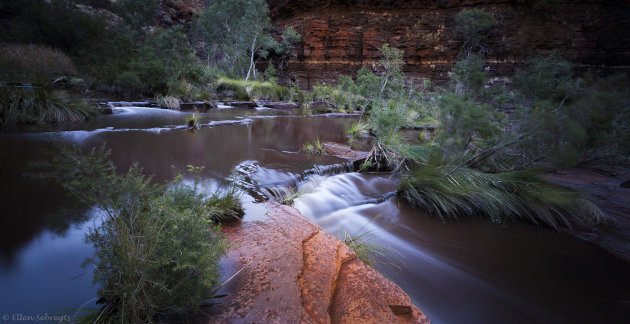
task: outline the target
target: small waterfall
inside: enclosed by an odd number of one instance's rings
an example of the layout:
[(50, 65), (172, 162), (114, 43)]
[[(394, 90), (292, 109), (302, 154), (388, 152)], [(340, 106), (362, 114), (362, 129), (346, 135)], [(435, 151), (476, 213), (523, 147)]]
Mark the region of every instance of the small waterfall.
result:
[(346, 209), (355, 206), (370, 204), (377, 204), (387, 200), (394, 196), (397, 189), (397, 181), (381, 177), (371, 177), (354, 172), (325, 177), (311, 187), (310, 192), (304, 194), (295, 202), (294, 206), (302, 212), (307, 217), (311, 219), (317, 219), (336, 211)]
[(271, 198), (281, 203), (287, 199), (292, 200), (304, 194), (314, 191), (320, 183), (330, 176), (347, 173), (353, 171), (353, 166), (352, 162), (348, 162), (330, 165), (317, 165), (298, 174), (265, 168), (260, 166), (257, 161), (244, 161), (235, 167), (233, 181), (241, 188), (247, 191), (257, 199), (267, 200)]

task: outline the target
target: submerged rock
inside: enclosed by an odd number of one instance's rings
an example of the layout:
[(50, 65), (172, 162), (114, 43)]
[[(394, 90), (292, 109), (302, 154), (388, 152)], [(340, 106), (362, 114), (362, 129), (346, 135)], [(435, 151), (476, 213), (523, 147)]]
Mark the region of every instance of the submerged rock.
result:
[(244, 269), (218, 292), (226, 295), (204, 320), (209, 323), (224, 322), (332, 323), (430, 323), (429, 319), (414, 305), (400, 287), (388, 280), (358, 259), (352, 250), (337, 238), (325, 232), (291, 207), (268, 202), (265, 217), (222, 228), (232, 246), (227, 256), (224, 267), (234, 271)]

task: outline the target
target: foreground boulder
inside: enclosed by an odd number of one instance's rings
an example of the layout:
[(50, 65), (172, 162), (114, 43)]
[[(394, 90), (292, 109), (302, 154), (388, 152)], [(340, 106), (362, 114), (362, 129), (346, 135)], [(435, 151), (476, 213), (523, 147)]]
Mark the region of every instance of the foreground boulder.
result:
[(223, 230), (232, 246), (223, 265), (226, 272), (234, 273), (243, 269), (237, 276), (226, 284), (217, 294), (225, 295), (204, 321), (209, 323), (230, 322), (265, 323), (269, 322), (290, 323), (430, 323), (429, 319), (414, 305), (400, 287), (388, 280), (358, 259), (352, 250), (337, 238), (327, 233), (304, 217), (294, 208), (273, 203), (266, 203), (266, 213), (261, 218), (223, 227)]

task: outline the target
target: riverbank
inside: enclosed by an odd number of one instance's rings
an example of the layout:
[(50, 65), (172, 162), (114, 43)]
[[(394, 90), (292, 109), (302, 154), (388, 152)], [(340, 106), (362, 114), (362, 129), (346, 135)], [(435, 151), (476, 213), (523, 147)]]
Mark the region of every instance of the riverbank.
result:
[(616, 256), (630, 262), (630, 188), (627, 187), (627, 183), (630, 178), (630, 169), (619, 166), (609, 166), (605, 169), (597, 169), (577, 168), (555, 172), (547, 175), (548, 180), (565, 187), (582, 192), (604, 212), (609, 219), (607, 223), (598, 225), (588, 229), (576, 229), (570, 233), (574, 236), (593, 243), (601, 247)]
[(199, 321), (210, 323), (239, 321), (248, 322), (321, 323), (430, 323), (429, 319), (411, 302), (409, 296), (399, 287), (359, 260), (353, 251), (337, 238), (325, 232), (294, 208), (274, 203), (265, 203), (265, 214), (257, 218), (231, 225), (224, 225), (222, 229), (232, 246), (222, 265), (227, 272), (239, 273), (216, 293), (223, 296), (208, 317)]

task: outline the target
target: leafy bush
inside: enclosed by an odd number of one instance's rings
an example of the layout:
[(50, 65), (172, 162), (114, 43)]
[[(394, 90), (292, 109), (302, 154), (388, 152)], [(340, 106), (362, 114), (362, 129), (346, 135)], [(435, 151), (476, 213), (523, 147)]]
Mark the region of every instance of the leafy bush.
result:
[(456, 27), (455, 28), (455, 34), (462, 42), (460, 53), (460, 56), (466, 57), (470, 55), (474, 52), (478, 52), (484, 54), (488, 52), (488, 50), (483, 43), (487, 39), (488, 33), (494, 24), (494, 18), (491, 14), (479, 9), (464, 9), (457, 14), (455, 18)]
[(503, 122), (504, 116), (489, 105), (483, 104), (479, 104), (470, 99), (457, 95), (452, 94), (441, 97), (440, 115), (439, 119), (440, 125), (437, 136), (435, 140), (439, 142), (444, 151), (456, 154), (462, 153), (468, 149), (470, 144), (480, 147), (486, 148), (495, 144), (503, 130)]
[(271, 82), (249, 81), (233, 79), (223, 77), (219, 79), (216, 91), (219, 93), (237, 100), (248, 100), (252, 99), (261, 100), (286, 100), (290, 98), (290, 92), (289, 88)]
[(5, 128), (28, 126), (42, 126), (47, 124), (51, 124), (86, 121), (97, 116), (98, 112), (93, 108), (90, 107), (83, 101), (70, 100), (64, 97), (61, 92), (55, 92), (40, 88), (32, 89), (14, 88), (6, 86), (0, 86), (0, 129)]
[(43, 174), (44, 178), (55, 180), (72, 195), (86, 203), (96, 205), (103, 213), (103, 223), (89, 233), (86, 240), (94, 246), (94, 259), (88, 259), (86, 263), (95, 265), (94, 279), (99, 285), (99, 303), (103, 305), (97, 312), (88, 315), (87, 322), (158, 322), (158, 314), (167, 310), (183, 311), (187, 308), (197, 309), (200, 301), (208, 297), (220, 278), (218, 261), (227, 250), (227, 242), (212, 219), (216, 209), (235, 209), (240, 208), (240, 201), (219, 194), (207, 199), (198, 191), (196, 183), (192, 186), (177, 182), (166, 185), (153, 184), (150, 177), (143, 175), (140, 167), (132, 166), (127, 173), (117, 174), (104, 145), (84, 155), (76, 148), (64, 148), (47, 162), (43, 162), (39, 165), (54, 170)]
[(630, 154), (630, 131), (628, 113), (630, 105), (630, 91), (626, 75), (615, 75), (605, 78), (599, 78), (588, 75), (573, 82), (565, 83), (562, 88), (563, 98), (557, 95), (547, 100), (538, 100), (530, 108), (517, 111), (517, 120), (515, 128), (520, 132), (533, 131), (534, 135), (522, 142), (516, 147), (521, 153), (521, 162), (530, 164), (549, 162), (561, 167), (568, 167), (592, 162), (613, 161), (621, 159)]
[(487, 76), (483, 68), (483, 61), (480, 56), (473, 54), (458, 62), (454, 65), (451, 77), (452, 80), (455, 84), (455, 94), (473, 95), (477, 94), (487, 81)]
[(554, 95), (564, 97), (565, 94), (561, 93), (562, 87), (573, 80), (572, 64), (558, 54), (555, 50), (546, 56), (540, 56), (533, 58), (527, 68), (519, 71), (512, 78), (514, 84), (525, 96), (534, 100), (546, 100), (553, 99)]
[(160, 3), (160, 0), (119, 0), (116, 4), (118, 14), (122, 17), (132, 26), (137, 29), (143, 26), (150, 26), (154, 25), (156, 13)]
[(380, 88), (380, 81), (379, 77), (370, 70), (363, 66), (357, 73), (357, 77), (356, 84), (358, 89), (358, 93), (362, 96), (371, 100), (375, 99), (379, 96)]

